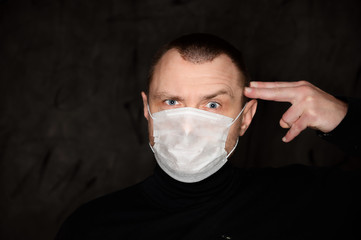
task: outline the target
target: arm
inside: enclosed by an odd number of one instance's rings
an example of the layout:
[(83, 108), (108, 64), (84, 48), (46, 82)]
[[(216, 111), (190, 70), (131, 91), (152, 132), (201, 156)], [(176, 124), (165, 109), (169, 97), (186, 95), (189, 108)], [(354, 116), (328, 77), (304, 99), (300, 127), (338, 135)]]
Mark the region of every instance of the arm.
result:
[(361, 136), (360, 138), (361, 132), (361, 99), (347, 98), (342, 98), (342, 100), (348, 103), (348, 109), (347, 113), (345, 117), (342, 121), (335, 129), (328, 133), (318, 132), (318, 135), (322, 138), (337, 145), (349, 154), (357, 156), (361, 158)]

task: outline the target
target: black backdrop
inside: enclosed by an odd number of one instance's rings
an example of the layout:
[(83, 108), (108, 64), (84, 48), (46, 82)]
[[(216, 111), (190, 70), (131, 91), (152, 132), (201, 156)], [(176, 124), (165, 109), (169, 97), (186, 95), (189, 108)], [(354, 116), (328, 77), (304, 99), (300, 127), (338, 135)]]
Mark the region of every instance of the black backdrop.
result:
[[(327, 1), (297, 0), (224, 0), (220, 1), (198, 0), (105, 0), (101, 1), (43, 0), (0, 0), (0, 225), (1, 239), (52, 239), (62, 221), (79, 205), (98, 196), (139, 182), (151, 173), (154, 163), (147, 141), (146, 122), (143, 118), (140, 91), (145, 89), (146, 73), (151, 56), (160, 45), (182, 34), (192, 32), (208, 32), (216, 34), (230, 41), (242, 51), (253, 79), (265, 81), (295, 81), (304, 79), (335, 95), (361, 96), (361, 0)], [(346, 168), (359, 168), (358, 160), (346, 155), (337, 148), (319, 139), (312, 130), (305, 131), (291, 143), (285, 144), (280, 141), (285, 132), (277, 123), (289, 104), (260, 101), (258, 111), (250, 129), (240, 141), (239, 146), (231, 161), (242, 167), (275, 167), (296, 163), (320, 166), (337, 165)]]

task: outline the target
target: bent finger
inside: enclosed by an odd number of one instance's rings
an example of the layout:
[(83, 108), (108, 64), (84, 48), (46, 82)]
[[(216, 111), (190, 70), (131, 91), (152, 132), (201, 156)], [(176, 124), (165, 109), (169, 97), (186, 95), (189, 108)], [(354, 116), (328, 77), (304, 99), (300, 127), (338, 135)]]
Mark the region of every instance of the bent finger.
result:
[(302, 118), (299, 119), (299, 120), (295, 122), (282, 139), (282, 141), (286, 143), (291, 141), (297, 136), (304, 130), (307, 128), (307, 120)]
[(292, 126), (290, 125), (281, 118), (279, 123), (282, 128), (289, 128)]
[(301, 105), (299, 104), (294, 104), (284, 113), (281, 119), (284, 123), (285, 123), (290, 127), (301, 117), (303, 113), (303, 109)]

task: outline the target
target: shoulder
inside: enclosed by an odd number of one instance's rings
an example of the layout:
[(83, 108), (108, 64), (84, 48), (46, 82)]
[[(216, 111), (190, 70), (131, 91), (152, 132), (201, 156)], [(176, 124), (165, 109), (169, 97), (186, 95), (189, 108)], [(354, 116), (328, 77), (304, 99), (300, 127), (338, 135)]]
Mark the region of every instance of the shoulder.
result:
[(361, 186), (361, 171), (348, 171), (340, 169), (336, 167), (321, 167), (307, 166), (299, 164), (294, 164), (277, 168), (270, 168), (250, 169), (247, 171), (252, 180), (260, 184), (271, 187), (295, 189), (308, 188), (306, 189), (315, 188), (324, 188), (328, 187), (333, 189), (334, 191), (338, 189), (348, 189), (352, 188), (357, 189)]
[(141, 183), (134, 185), (126, 188), (100, 197), (90, 201), (82, 205), (69, 216), (62, 225), (57, 235), (57, 239), (91, 239), (90, 235), (102, 228), (102, 226), (110, 225), (114, 222), (121, 222), (126, 220), (128, 212), (138, 208), (142, 205), (146, 204), (144, 201), (143, 193)]
[(90, 202), (86, 203), (77, 209), (73, 214), (81, 215), (85, 215), (85, 217), (88, 213), (95, 214), (103, 214), (109, 211), (113, 212), (118, 210), (121, 211), (126, 208), (128, 208), (132, 205), (139, 204), (139, 196), (143, 195), (141, 188), (141, 184), (137, 184), (132, 186), (131, 186), (121, 190), (107, 194), (90, 201)]
[(289, 165), (281, 167), (270, 167), (249, 169), (247, 174), (257, 179), (263, 179), (268, 180), (272, 179), (274, 180), (297, 179), (312, 178), (318, 175), (318, 170), (322, 170), (321, 169), (310, 167), (305, 165), (297, 164), (291, 164), (293, 165)]

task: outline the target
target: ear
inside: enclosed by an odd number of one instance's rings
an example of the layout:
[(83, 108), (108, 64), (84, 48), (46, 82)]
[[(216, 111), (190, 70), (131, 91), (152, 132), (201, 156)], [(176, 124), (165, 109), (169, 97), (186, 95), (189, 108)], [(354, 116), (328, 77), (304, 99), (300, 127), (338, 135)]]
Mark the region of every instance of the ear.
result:
[(243, 115), (240, 132), (240, 136), (243, 136), (251, 123), (252, 120), (256, 112), (257, 106), (257, 100), (253, 99), (247, 103), (247, 104), (244, 110)]
[(149, 120), (148, 105), (147, 96), (142, 90), (141, 94), (143, 102), (143, 107), (144, 117), (148, 120)]

